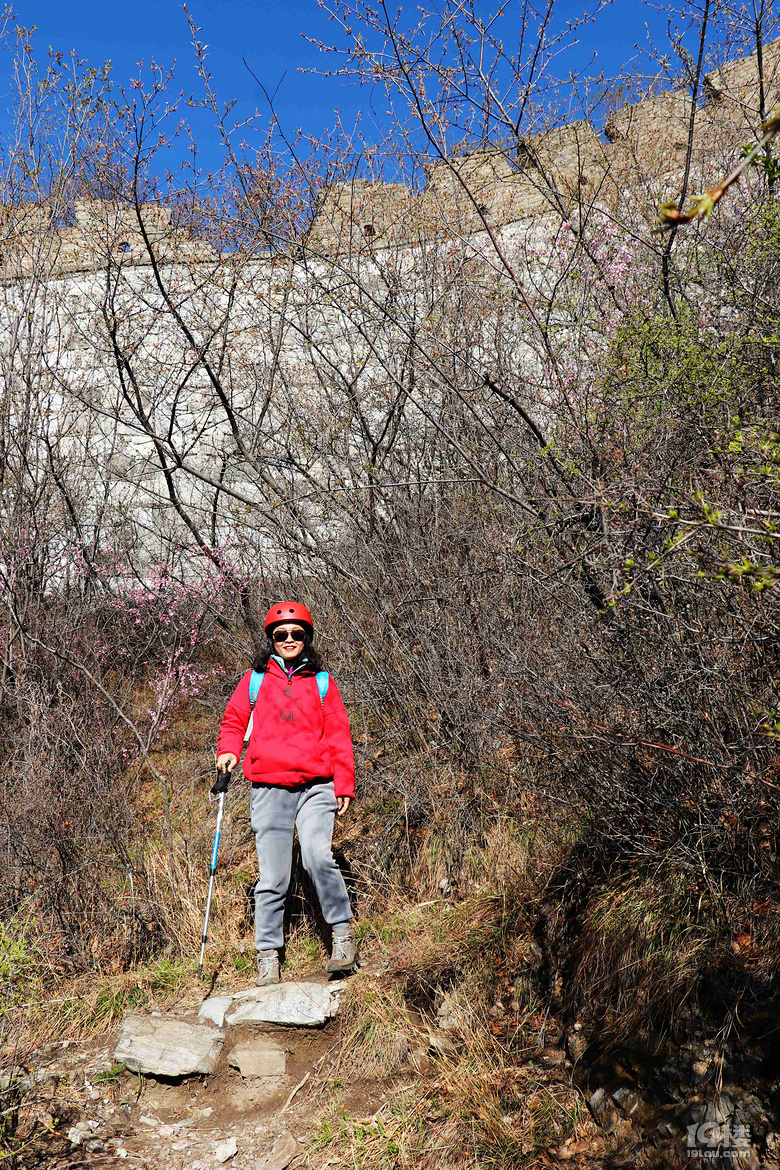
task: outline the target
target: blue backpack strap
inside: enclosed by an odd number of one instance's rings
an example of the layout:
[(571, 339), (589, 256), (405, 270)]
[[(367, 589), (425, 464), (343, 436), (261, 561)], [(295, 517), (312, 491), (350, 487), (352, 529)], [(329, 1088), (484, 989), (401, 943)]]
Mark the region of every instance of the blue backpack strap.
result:
[(328, 691), (330, 675), (327, 671), (321, 671), (316, 673), (316, 680), (322, 706), (323, 704)]
[(260, 672), (253, 670), (250, 679), (249, 690), (250, 708), (254, 708), (260, 688), (262, 684), (264, 676), (264, 672)]
[(249, 687), (250, 709), (251, 707), (250, 716), (244, 734), (244, 745), (248, 744), (251, 735), (253, 724), (253, 711), (264, 676), (264, 672), (258, 672), (253, 670), (250, 679)]

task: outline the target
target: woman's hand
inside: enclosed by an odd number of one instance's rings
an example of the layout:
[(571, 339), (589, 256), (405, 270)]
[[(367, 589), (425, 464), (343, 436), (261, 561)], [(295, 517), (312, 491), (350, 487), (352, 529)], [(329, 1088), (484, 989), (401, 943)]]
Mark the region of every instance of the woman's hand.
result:
[(234, 769), (237, 763), (237, 757), (232, 753), (227, 752), (220, 755), (217, 759), (216, 766), (217, 770), (224, 773), (226, 770), (229, 774)]
[(341, 816), (346, 813), (351, 803), (352, 798), (348, 796), (337, 796), (337, 802), (338, 810), (337, 815)]

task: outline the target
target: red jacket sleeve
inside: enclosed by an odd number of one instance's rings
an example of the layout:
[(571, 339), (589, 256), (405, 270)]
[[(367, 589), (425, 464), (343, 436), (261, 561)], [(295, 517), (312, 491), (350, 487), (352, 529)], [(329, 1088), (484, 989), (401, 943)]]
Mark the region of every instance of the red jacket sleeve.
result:
[(323, 706), (324, 734), (330, 749), (333, 766), (335, 796), (355, 797), (355, 770), (353, 746), (347, 713), (335, 682), (331, 676)]
[(229, 751), (240, 759), (243, 748), (244, 735), (251, 713), (249, 690), (250, 671), (243, 676), (236, 687), (232, 696), (227, 705), (220, 727), (217, 744), (217, 756)]

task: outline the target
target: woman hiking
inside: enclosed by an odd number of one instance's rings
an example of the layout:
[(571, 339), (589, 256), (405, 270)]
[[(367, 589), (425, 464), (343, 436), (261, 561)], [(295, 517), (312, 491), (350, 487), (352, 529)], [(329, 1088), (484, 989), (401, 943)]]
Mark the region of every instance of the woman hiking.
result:
[[(355, 969), (356, 943), (351, 924), (351, 908), (344, 879), (332, 855), (334, 816), (345, 814), (354, 796), (354, 754), (347, 714), (335, 683), (324, 670), (319, 654), (313, 647), (314, 629), (310, 611), (302, 604), (286, 601), (272, 604), (265, 619), (266, 647), (259, 652), (253, 669), (241, 678), (226, 708), (218, 736), (217, 770), (229, 774), (238, 763), (251, 715), (253, 723), (242, 770), (251, 783), (250, 812), (259, 861), (259, 877), (255, 887), (255, 937), (258, 960), (258, 986), (280, 982), (279, 951), (283, 944), (283, 914), (291, 873), (293, 838), (297, 827), (303, 865), (314, 882), (324, 918), (332, 929), (333, 940), (328, 972), (340, 972)], [(253, 710), (250, 686), (260, 678)]]

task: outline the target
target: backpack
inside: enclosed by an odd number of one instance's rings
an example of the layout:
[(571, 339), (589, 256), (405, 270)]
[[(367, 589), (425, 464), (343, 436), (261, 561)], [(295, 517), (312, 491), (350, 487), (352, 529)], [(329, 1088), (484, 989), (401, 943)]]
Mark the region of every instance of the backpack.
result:
[[(244, 746), (249, 742), (253, 724), (253, 711), (264, 676), (264, 672), (260, 672), (253, 670), (250, 678), (249, 693), (251, 713), (244, 735)], [(322, 707), (329, 688), (329, 672), (321, 671), (315, 675)]]

